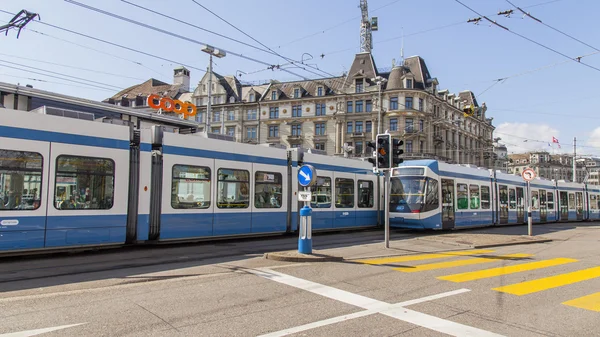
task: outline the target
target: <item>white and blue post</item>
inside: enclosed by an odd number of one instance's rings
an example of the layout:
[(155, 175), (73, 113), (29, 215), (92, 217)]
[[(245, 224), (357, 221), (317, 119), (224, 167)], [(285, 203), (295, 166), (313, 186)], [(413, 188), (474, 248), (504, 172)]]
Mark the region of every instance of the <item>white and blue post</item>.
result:
[(303, 165), (298, 172), (298, 183), (305, 188), (303, 193), (298, 194), (300, 200), (305, 202), (304, 207), (300, 209), (299, 235), (298, 246), (298, 252), (302, 254), (312, 254), (312, 210), (310, 207), (311, 194), (308, 186), (314, 184), (316, 177), (316, 170), (310, 165)]

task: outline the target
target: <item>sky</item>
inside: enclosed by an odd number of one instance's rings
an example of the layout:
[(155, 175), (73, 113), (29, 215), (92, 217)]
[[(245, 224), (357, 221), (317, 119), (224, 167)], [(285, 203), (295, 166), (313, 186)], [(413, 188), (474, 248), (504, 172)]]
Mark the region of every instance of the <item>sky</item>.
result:
[[(30, 23), (17, 39), (15, 31), (0, 35), (0, 82), (32, 84), (36, 88), (96, 100), (103, 100), (128, 87), (153, 77), (172, 84), (174, 68), (182, 64), (190, 68), (192, 88), (199, 82), (208, 64), (208, 55), (201, 51), (203, 43), (228, 51), (227, 57), (214, 60), (214, 71), (222, 75), (237, 75), (241, 81), (300, 80), (299, 75), (309, 78), (338, 76), (349, 69), (356, 53), (360, 52), (360, 15), (359, 0), (311, 0), (297, 1), (265, 0), (258, 2), (239, 0), (172, 0), (76, 0), (80, 3), (165, 31), (171, 35), (124, 21), (77, 5), (74, 0), (0, 0), (0, 10), (15, 13), (23, 9), (40, 14), (40, 19)], [(524, 16), (506, 0), (459, 0), (472, 9), (508, 29), (504, 29), (483, 20), (479, 24), (467, 23), (468, 19), (480, 17), (455, 0), (369, 0), (369, 15), (378, 17), (379, 29), (373, 33), (373, 57), (378, 68), (389, 71), (393, 59), (400, 61), (403, 40), (404, 57), (419, 55), (424, 59), (432, 76), (438, 79), (441, 88), (454, 93), (471, 89), (480, 104), (487, 103), (487, 117), (493, 117), (495, 133), (508, 148), (509, 153), (543, 150), (558, 152), (573, 152), (573, 138), (577, 137), (577, 155), (600, 155), (600, 115), (597, 108), (597, 84), (600, 77), (600, 37), (598, 33), (600, 0), (509, 0), (543, 23)], [(137, 50), (142, 54), (75, 34), (79, 33)], [(289, 59), (304, 61), (303, 67), (313, 73), (287, 63)], [(0, 21), (7, 22), (13, 16), (0, 12)], [(496, 13), (510, 9), (515, 12), (508, 17)], [(46, 23), (73, 31), (68, 32), (41, 23)], [(269, 70), (269, 65), (280, 65), (279, 70)], [(552, 136), (559, 140), (560, 147), (552, 142)], [(237, 27), (239, 31), (220, 19), (216, 15)], [(581, 42), (559, 33), (567, 33)], [(581, 56), (581, 63), (571, 60)], [(270, 52), (253, 39), (270, 48)]]

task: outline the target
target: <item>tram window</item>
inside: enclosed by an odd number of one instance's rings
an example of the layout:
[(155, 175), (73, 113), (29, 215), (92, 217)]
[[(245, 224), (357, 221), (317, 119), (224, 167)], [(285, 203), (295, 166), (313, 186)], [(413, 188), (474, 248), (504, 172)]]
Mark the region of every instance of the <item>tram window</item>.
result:
[(539, 193), (539, 204), (541, 208), (542, 208), (546, 207), (547, 203), (546, 201), (546, 197), (547, 195), (546, 190), (540, 190)]
[(218, 171), (217, 207), (226, 209), (231, 208), (249, 208), (249, 172), (245, 170), (219, 168)]
[(114, 171), (115, 163), (112, 159), (71, 156), (62, 155), (57, 158), (55, 186), (55, 207), (62, 210), (69, 209), (111, 209), (114, 202)]
[(281, 173), (256, 171), (255, 176), (255, 208), (282, 208), (282, 177)]
[(575, 209), (575, 195), (573, 193), (569, 193), (568, 196), (568, 208), (571, 209)]
[(576, 207), (578, 212), (581, 212), (583, 208), (583, 193), (581, 192), (577, 192), (575, 193), (576, 197)]
[(468, 195), (468, 189), (466, 184), (457, 184), (457, 205), (458, 209), (468, 209), (469, 200)]
[(538, 209), (539, 207), (539, 195), (538, 191), (531, 191), (531, 205), (532, 209)]
[(512, 209), (516, 209), (516, 190), (514, 189), (509, 189), (509, 208)]
[(425, 202), (423, 208), (423, 212), (434, 210), (439, 207), (439, 200), (438, 181), (434, 179), (428, 178), (427, 181), (425, 197)]
[(480, 205), (479, 185), (471, 185), (469, 186), (470, 190), (470, 209), (479, 209)]
[(508, 187), (505, 185), (499, 185), (499, 199), (500, 207), (508, 208)]
[(40, 208), (41, 198), (41, 187), (43, 160), (42, 155), (38, 153), (19, 151), (6, 150), (0, 149), (0, 211), (5, 210), (34, 210)]
[(172, 171), (172, 189), (171, 206), (175, 209), (205, 209), (210, 207), (211, 189), (211, 170), (207, 167), (203, 167), (183, 165), (174, 165)]
[(482, 186), (481, 189), (481, 208), (484, 209), (490, 209), (490, 190), (488, 186)]
[(354, 208), (354, 180), (346, 178), (335, 178), (335, 184), (336, 208)]
[(317, 177), (316, 183), (310, 188), (312, 193), (311, 206), (313, 208), (331, 208), (331, 201), (332, 199), (331, 195), (332, 191), (331, 182), (331, 178), (327, 177)]
[(374, 205), (374, 190), (373, 186), (374, 186), (373, 182), (371, 181), (358, 180), (358, 208), (372, 208)]
[(596, 195), (592, 195), (594, 194), (590, 195), (590, 209), (594, 209), (592, 210), (599, 209), (597, 208), (598, 206), (597, 199)]
[(554, 194), (551, 192), (547, 192), (547, 207), (549, 210), (553, 210), (554, 208)]

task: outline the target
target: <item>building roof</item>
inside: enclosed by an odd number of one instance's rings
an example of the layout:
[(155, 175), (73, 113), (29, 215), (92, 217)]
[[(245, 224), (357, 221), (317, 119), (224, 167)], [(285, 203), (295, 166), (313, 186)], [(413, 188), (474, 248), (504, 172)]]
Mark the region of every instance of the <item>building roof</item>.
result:
[(460, 101), (462, 102), (466, 101), (465, 105), (469, 105), (477, 107), (479, 106), (475, 97), (474, 93), (470, 91), (462, 91), (464, 92), (460, 92), (458, 96)]
[(424, 59), (419, 56), (414, 56), (407, 58), (404, 62), (404, 66), (410, 69), (411, 73), (415, 76), (414, 80), (413, 87), (417, 89), (425, 89), (431, 86), (431, 82), (429, 81), (431, 78), (429, 71), (425, 63)]
[(365, 77), (368, 79), (374, 78), (378, 75), (374, 61), (371, 53), (367, 52), (356, 54), (355, 58), (349, 71), (346, 78), (347, 82), (347, 85), (352, 85), (353, 83), (351, 79), (357, 77)]
[(344, 81), (344, 77), (332, 77), (334, 78), (329, 78), (314, 80), (299, 81), (289, 82), (275, 82), (271, 84), (271, 90), (279, 90), (281, 93), (278, 99), (287, 98), (292, 98), (293, 96), (294, 89), (299, 88), (304, 90), (302, 97), (307, 97), (314, 96), (316, 91), (317, 87), (322, 85), (335, 92), (341, 92), (341, 91), (345, 84)]
[(140, 84), (134, 85), (121, 91), (109, 98), (103, 101), (105, 102), (112, 100), (120, 100), (123, 98), (127, 98), (131, 99), (140, 96), (146, 97), (153, 94), (157, 94), (166, 97), (172, 98), (176, 98), (179, 93), (182, 86), (181, 84), (169, 84), (152, 78)]

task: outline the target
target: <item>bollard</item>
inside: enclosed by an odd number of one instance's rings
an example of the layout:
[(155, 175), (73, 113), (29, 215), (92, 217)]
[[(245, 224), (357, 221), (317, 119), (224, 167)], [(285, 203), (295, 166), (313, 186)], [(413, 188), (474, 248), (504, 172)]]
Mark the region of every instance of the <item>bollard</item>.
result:
[(298, 247), (298, 252), (302, 254), (312, 254), (312, 215), (311, 217), (312, 209), (308, 206), (304, 206), (300, 211), (300, 225)]
[(532, 236), (532, 217), (531, 206), (528, 206), (528, 215), (527, 213), (528, 219), (528, 235), (531, 236)]

